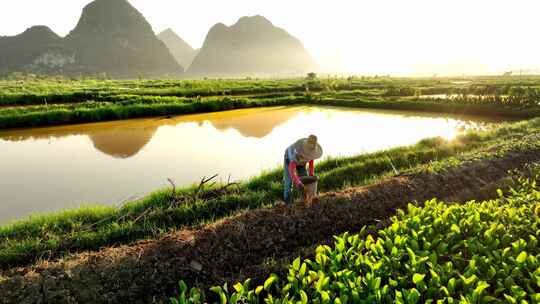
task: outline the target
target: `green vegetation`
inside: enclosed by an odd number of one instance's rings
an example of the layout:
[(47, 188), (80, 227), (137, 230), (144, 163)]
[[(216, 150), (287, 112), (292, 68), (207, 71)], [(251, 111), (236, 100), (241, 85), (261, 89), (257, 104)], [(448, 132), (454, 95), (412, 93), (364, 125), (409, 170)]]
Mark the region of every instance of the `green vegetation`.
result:
[(439, 79), (427, 78), (352, 77), (347, 78), (327, 77), (312, 79), (261, 80), (257, 79), (233, 80), (216, 79), (202, 80), (126, 80), (88, 79), (72, 79), (32, 76), (0, 80), (0, 105), (40, 105), (58, 103), (77, 103), (92, 99), (98, 101), (105, 97), (125, 94), (138, 95), (189, 97), (228, 96), (303, 92), (329, 92), (337, 94), (346, 93), (362, 94), (369, 96), (408, 97), (438, 94), (486, 96), (506, 96), (511, 95), (517, 98), (527, 95), (531, 95), (540, 88), (540, 76), (520, 77), (478, 77), (466, 79), (443, 78)]
[[(527, 121), (503, 124), (489, 131), (468, 133), (449, 141), (440, 138), (426, 139), (414, 145), (346, 158), (327, 159), (317, 164), (317, 173), (321, 179), (320, 190), (324, 192), (369, 184), (382, 178), (406, 172), (441, 171), (451, 166), (456, 166), (471, 158), (488, 158), (517, 149), (521, 151), (539, 150), (540, 144), (535, 136), (540, 130), (540, 107), (538, 103), (540, 78), (474, 78), (465, 83), (449, 79), (404, 79), (380, 77), (358, 78), (331, 78), (313, 77), (308, 79), (278, 80), (226, 80), (180, 81), (173, 80), (133, 81), (42, 79), (37, 78), (0, 80), (0, 128), (39, 126), (220, 111), (241, 108), (304, 104), (437, 112), (520, 118), (533, 118)], [(282, 196), (282, 170), (276, 169), (231, 187), (219, 185), (158, 191), (141, 200), (130, 202), (121, 207), (92, 206), (45, 215), (36, 215), (0, 228), (0, 269), (28, 265), (42, 259), (63, 257), (71, 253), (102, 248), (160, 236), (173, 230), (205, 224), (252, 209), (272, 207)], [(404, 303), (413, 302), (415, 295), (425, 296), (431, 287), (432, 274), (429, 270), (435, 271), (452, 298), (458, 289), (463, 290), (465, 297), (477, 288), (485, 273), (466, 273), (457, 268), (446, 271), (443, 264), (432, 263), (434, 268), (424, 269), (427, 259), (412, 272), (413, 286), (398, 276), (390, 278), (377, 271), (354, 282), (357, 294), (370, 292), (363, 284), (380, 284), (381, 293), (387, 284), (386, 295), (378, 294), (379, 302), (389, 301), (401, 293)], [(335, 299), (340, 292), (333, 283), (323, 288), (313, 287), (313, 281), (297, 281), (293, 296), (302, 301), (301, 289), (310, 300), (325, 294)], [(259, 296), (287, 297), (286, 282), (271, 286), (270, 293), (263, 291)], [(459, 281), (454, 269), (467, 279), (477, 276), (470, 289)], [(327, 268), (315, 268), (317, 263), (307, 264), (311, 270), (325, 272), (321, 284), (333, 273)], [(480, 295), (500, 296), (499, 287), (489, 286)], [(518, 299), (520, 291), (512, 286), (507, 295)], [(409, 269), (399, 269), (394, 272), (403, 277), (411, 276)], [(525, 290), (524, 279), (518, 280), (516, 272), (515, 285)], [(431, 203), (427, 207), (438, 211), (443, 205)], [(423, 258), (424, 251), (412, 247), (416, 255)], [(334, 251), (325, 249), (324, 255), (333, 258)], [(395, 232), (404, 236), (414, 232), (400, 230)], [(356, 247), (361, 254), (368, 254), (366, 248)], [(448, 284), (451, 278), (455, 278), (452, 292)], [(241, 293), (240, 285), (236, 285), (237, 293)], [(446, 96), (426, 96), (440, 93)], [(393, 262), (386, 267), (398, 267)], [(445, 291), (438, 289), (437, 297)], [(400, 251), (407, 247), (395, 247)], [(373, 256), (383, 260), (383, 256)]]
[(268, 99), (224, 98), (209, 98), (202, 100), (190, 100), (174, 97), (137, 97), (131, 98), (120, 96), (121, 100), (114, 102), (88, 102), (71, 105), (60, 105), (14, 108), (0, 110), (0, 128), (31, 127), (101, 121), (116, 120), (154, 116), (179, 115), (184, 114), (212, 112), (243, 108), (279, 105), (290, 105), (296, 103), (296, 99), (282, 99), (278, 98)]
[[(537, 184), (540, 177), (537, 167), (532, 178), (520, 177), (511, 192), (504, 194), (500, 190), (498, 199), (481, 202), (474, 201), (461, 205), (450, 205), (434, 200), (426, 202), (423, 207), (411, 205), (404, 211), (400, 210), (388, 227), (368, 235), (365, 228), (358, 234), (347, 233), (335, 237), (334, 247), (320, 246), (316, 249), (314, 259), (294, 260), (283, 277), (273, 274), (259, 286), (251, 286), (251, 280), (234, 284), (231, 289), (226, 285), (212, 287), (208, 293), (215, 303), (400, 303), (408, 304), (423, 303), (540, 303), (540, 220), (534, 209), (539, 209), (540, 191)], [(193, 288), (189, 290), (185, 282), (180, 282), (179, 295), (171, 299), (171, 303), (205, 303), (206, 292)]]
[(444, 98), (433, 99), (401, 98), (384, 99), (378, 98), (337, 99), (320, 97), (316, 99), (313, 98), (309, 99), (309, 103), (319, 105), (338, 106), (376, 109), (399, 110), (458, 114), (507, 117), (514, 118), (530, 118), (540, 116), (540, 107), (535, 106), (533, 107), (510, 104), (502, 105), (495, 103), (477, 103), (473, 100), (466, 100), (460, 103)]
[(201, 81), (195, 80), (149, 80), (129, 81), (107, 80), (72, 80), (44, 78), (46, 79), (31, 78), (22, 80), (0, 80), (0, 105), (39, 105), (61, 103), (78, 103), (90, 100), (98, 101), (119, 95), (160, 96), (189, 97), (227, 96), (300, 92), (307, 90), (316, 91), (327, 90), (329, 85), (333, 89), (350, 89), (362, 87), (343, 81), (335, 82), (317, 81), (305, 81), (300, 79), (284, 80), (205, 80)]
[(530, 118), (540, 115), (540, 107), (518, 107), (510, 106), (502, 107), (497, 104), (451, 103), (441, 99), (423, 100), (416, 100), (400, 99), (388, 100), (377, 98), (343, 99), (337, 99), (330, 97), (307, 95), (301, 96), (267, 97), (211, 97), (196, 99), (177, 97), (120, 95), (113, 97), (117, 100), (97, 102), (91, 101), (74, 104), (57, 104), (45, 106), (19, 107), (0, 109), (0, 128), (36, 127), (41, 126), (116, 120), (157, 116), (162, 116), (212, 112), (246, 108), (305, 104), (362, 108), (421, 111), (443, 113), (495, 116), (500, 116), (516, 118)]
[(369, 77), (351, 78), (319, 78), (276, 80), (220, 80), (186, 81), (171, 80), (135, 81), (44, 79), (34, 78), (19, 80), (0, 80), (0, 128), (28, 127), (158, 116), (219, 111), (240, 108), (277, 105), (310, 104), (340, 105), (354, 107), (393, 109), (470, 114), (507, 116), (525, 118), (538, 116), (540, 109), (538, 102), (540, 95), (540, 77), (515, 78), (472, 78), (466, 84), (450, 79), (429, 79)]
[[(453, 79), (339, 78), (308, 77), (307, 79), (281, 80), (131, 81), (43, 79), (10, 80), (0, 81), (0, 128), (40, 126), (220, 111), (241, 108), (304, 104), (526, 118), (530, 120), (502, 124), (490, 130), (469, 132), (451, 141), (440, 138), (425, 139), (414, 145), (350, 157), (329, 159), (317, 163), (321, 192), (337, 191), (353, 186), (367, 185), (386, 177), (409, 173), (428, 178), (444, 175), (447, 169), (473, 161), (498, 159), (502, 156), (524, 156), (540, 151), (540, 105), (540, 78), (473, 78), (464, 82)], [(250, 281), (203, 291), (196, 288), (189, 289), (183, 281), (174, 303), (202, 303), (204, 298), (221, 303), (397, 303), (540, 303), (539, 220), (532, 215), (540, 197), (536, 182), (540, 176), (536, 172), (533, 179), (521, 178), (513, 191), (492, 201), (450, 206), (435, 200), (426, 202), (424, 207), (410, 205), (407, 212), (400, 212), (389, 227), (383, 230), (336, 236), (335, 247), (319, 246), (312, 260), (295, 259), (283, 276), (271, 275), (260, 287), (250, 286)], [(32, 264), (38, 261), (64, 257), (72, 253), (129, 243), (139, 240), (158, 237), (178, 229), (196, 227), (256, 208), (271, 208), (282, 196), (282, 169), (275, 169), (238, 184), (206, 186), (202, 184), (180, 189), (165, 189), (119, 207), (93, 206), (51, 214), (37, 215), (0, 227), (0, 271)]]
[[(0, 228), (0, 268), (8, 268), (19, 265), (29, 264), (41, 258), (64, 256), (69, 253), (84, 250), (94, 250), (106, 246), (125, 244), (138, 239), (155, 237), (174, 229), (198, 225), (235, 214), (244, 210), (270, 206), (281, 197), (281, 170), (274, 170), (234, 187), (224, 189), (219, 186), (201, 190), (197, 187), (174, 191), (166, 190), (157, 192), (142, 200), (129, 203), (120, 208), (104, 207), (92, 207), (62, 212), (57, 214), (36, 216)], [(510, 148), (530, 149), (537, 148), (538, 141), (527, 136), (540, 132), (540, 119), (533, 119), (528, 121), (506, 124), (489, 131), (467, 133), (452, 141), (447, 141), (440, 138), (426, 139), (415, 145), (352, 157), (326, 160), (319, 163), (316, 169), (321, 179), (321, 191), (337, 190), (350, 186), (364, 185), (382, 177), (404, 172), (428, 169), (439, 170), (432, 165), (440, 161), (466, 153), (475, 157), (487, 157)], [(451, 166), (461, 163), (459, 158), (439, 166)]]

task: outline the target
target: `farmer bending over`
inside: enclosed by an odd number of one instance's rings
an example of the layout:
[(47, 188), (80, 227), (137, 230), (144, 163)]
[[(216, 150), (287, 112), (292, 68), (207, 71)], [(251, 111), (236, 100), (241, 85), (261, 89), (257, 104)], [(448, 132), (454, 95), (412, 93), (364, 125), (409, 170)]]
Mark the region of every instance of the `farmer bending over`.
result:
[(306, 168), (306, 164), (309, 163), (309, 176), (314, 176), (314, 160), (320, 158), (323, 153), (321, 146), (318, 144), (316, 135), (311, 135), (307, 138), (300, 139), (286, 149), (284, 159), (284, 201), (287, 205), (292, 203), (291, 193), (293, 184), (299, 188), (305, 188), (298, 176), (307, 176)]

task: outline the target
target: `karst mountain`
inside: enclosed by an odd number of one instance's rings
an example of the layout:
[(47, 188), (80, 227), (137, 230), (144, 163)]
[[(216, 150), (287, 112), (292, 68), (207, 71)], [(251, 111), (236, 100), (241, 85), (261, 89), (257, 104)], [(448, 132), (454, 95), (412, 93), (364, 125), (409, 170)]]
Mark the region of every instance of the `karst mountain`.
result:
[(180, 75), (183, 71), (183, 67), (178, 64), (164, 43), (157, 38), (151, 26), (140, 12), (138, 11), (126, 0), (96, 0), (87, 5), (84, 9), (77, 25), (66, 37), (61, 38), (45, 27), (34, 27), (15, 37), (0, 38), (0, 72), (14, 71), (67, 74), (105, 74), (111, 77), (134, 77), (147, 76), (154, 77), (166, 75)]
[(250, 17), (243, 17), (236, 23), (229, 27), (220, 22), (211, 28), (199, 53), (195, 58), (188, 71), (188, 75), (199, 76), (235, 76), (264, 75), (268, 76), (290, 74), (301, 74), (317, 70), (317, 66), (311, 56), (300, 41), (283, 29), (275, 26), (264, 17), (258, 15)]
[(304, 75), (308, 72), (317, 71), (318, 67), (301, 42), (285, 30), (275, 26), (267, 19), (261, 16), (242, 17), (232, 27), (219, 23), (210, 29), (201, 49), (195, 50), (171, 29), (165, 30), (157, 36), (144, 16), (126, 0), (95, 0), (84, 7), (80, 18), (74, 29), (66, 37), (61, 37), (45, 26), (35, 26), (16, 36), (8, 37), (0, 37), (0, 76), (15, 72), (66, 75), (105, 75), (112, 78), (165, 77), (199, 77), (290, 76)]

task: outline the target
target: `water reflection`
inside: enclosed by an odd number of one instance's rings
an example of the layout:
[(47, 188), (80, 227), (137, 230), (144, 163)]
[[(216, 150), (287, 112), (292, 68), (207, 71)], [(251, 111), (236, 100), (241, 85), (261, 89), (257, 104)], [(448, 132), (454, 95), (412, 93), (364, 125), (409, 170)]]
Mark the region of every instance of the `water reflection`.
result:
[(18, 130), (0, 132), (0, 139), (8, 141), (14, 141), (19, 142), (26, 141), (51, 140), (75, 136), (87, 136), (91, 141), (94, 147), (98, 150), (106, 154), (116, 158), (128, 158), (137, 154), (145, 145), (149, 143), (157, 130), (159, 126), (150, 124), (144, 121), (138, 121), (122, 122), (114, 122), (90, 124), (64, 126), (56, 127)]
[(176, 124), (182, 122), (197, 122), (200, 127), (206, 122), (210, 123), (215, 128), (222, 131), (231, 130), (235, 130), (245, 137), (262, 138), (268, 135), (277, 127), (285, 123), (300, 113), (299, 107), (273, 107), (269, 108), (248, 109), (193, 115), (181, 116), (173, 120), (172, 124)]
[(128, 158), (133, 156), (140, 152), (151, 140), (158, 128), (157, 126), (143, 127), (138, 126), (133, 128), (116, 127), (108, 130), (103, 130), (95, 132), (96, 133), (87, 134), (96, 149), (106, 154), (116, 158)]
[(201, 177), (217, 174), (226, 179), (230, 173), (233, 180), (244, 179), (280, 165), (285, 147), (304, 135), (317, 134), (325, 152), (325, 157), (355, 155), (414, 143), (426, 137), (442, 136), (451, 139), (463, 130), (482, 129), (497, 121), (487, 120), (481, 118), (411, 112), (301, 106), (251, 109), (175, 117), (170, 119), (156, 118), (20, 130), (0, 131), (0, 223), (36, 212), (53, 211), (66, 208), (73, 208), (85, 203), (115, 204), (129, 197), (143, 195), (167, 185), (166, 178), (172, 178), (179, 185), (186, 185), (199, 181)]
[(88, 137), (96, 149), (110, 156), (117, 158), (127, 158), (135, 156), (150, 142), (158, 129), (163, 126), (173, 126), (183, 123), (195, 123), (199, 126), (209, 123), (219, 131), (235, 130), (245, 137), (262, 138), (270, 134), (276, 128), (299, 114), (299, 109), (295, 107), (271, 107), (273, 108), (249, 109), (180, 116), (168, 119), (163, 118), (108, 122), (44, 128), (16, 130), (0, 132), (0, 139), (8, 141), (22, 141), (59, 138), (84, 135)]

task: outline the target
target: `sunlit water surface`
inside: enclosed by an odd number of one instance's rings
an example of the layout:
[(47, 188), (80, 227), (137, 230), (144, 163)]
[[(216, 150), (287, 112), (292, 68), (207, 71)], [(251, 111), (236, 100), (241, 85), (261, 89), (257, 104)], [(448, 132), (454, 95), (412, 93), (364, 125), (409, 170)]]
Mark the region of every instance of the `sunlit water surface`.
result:
[(178, 185), (187, 185), (199, 181), (201, 177), (217, 174), (225, 181), (230, 174), (233, 180), (244, 179), (281, 165), (285, 148), (297, 139), (312, 134), (318, 135), (326, 157), (335, 156), (347, 156), (415, 143), (423, 138), (439, 136), (450, 139), (467, 129), (484, 129), (497, 122), (478, 118), (423, 114), (419, 113), (323, 107), (297, 106), (239, 110), (206, 114), (181, 116), (170, 119), (158, 118), (7, 131), (0, 131), (0, 224), (35, 213), (52, 211), (95, 203), (114, 205), (131, 198), (142, 196), (167, 185), (167, 178), (171, 178)]

